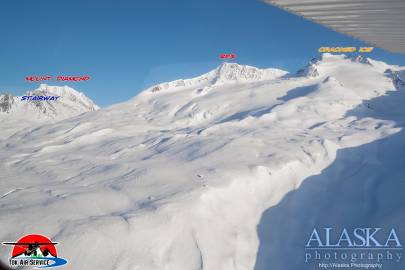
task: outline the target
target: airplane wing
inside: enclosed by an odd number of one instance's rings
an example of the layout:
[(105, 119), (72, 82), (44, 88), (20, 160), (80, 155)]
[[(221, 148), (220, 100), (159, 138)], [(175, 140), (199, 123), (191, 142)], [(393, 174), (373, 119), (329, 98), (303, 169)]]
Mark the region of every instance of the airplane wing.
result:
[(266, 2), (274, 5), (310, 20), (328, 27), (341, 33), (346, 34), (366, 42), (372, 45), (397, 53), (405, 53), (405, 0), (263, 0)]

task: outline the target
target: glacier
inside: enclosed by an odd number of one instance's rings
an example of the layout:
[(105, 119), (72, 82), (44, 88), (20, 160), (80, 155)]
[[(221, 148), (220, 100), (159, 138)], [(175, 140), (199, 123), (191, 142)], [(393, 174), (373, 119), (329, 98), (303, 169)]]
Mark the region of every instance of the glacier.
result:
[[(302, 258), (301, 239), (320, 218), (330, 212), (337, 214), (327, 222), (352, 221), (355, 211), (340, 212), (343, 207), (367, 209), (357, 222), (375, 222), (373, 216), (382, 218), (380, 224), (392, 220), (405, 221), (403, 207), (384, 219), (385, 211), (379, 212), (375, 202), (382, 200), (388, 208), (398, 204), (399, 197), (392, 196), (392, 185), (384, 186), (384, 176), (404, 166), (402, 134), (405, 112), (401, 104), (405, 101), (402, 88), (404, 68), (369, 59), (352, 58), (344, 55), (323, 54), (295, 74), (276, 69), (263, 69), (226, 62), (214, 70), (195, 78), (178, 80), (152, 86), (128, 101), (31, 128), (20, 129), (0, 136), (0, 239), (15, 239), (24, 234), (33, 233), (43, 234), (60, 243), (59, 252), (68, 262), (65, 269), (222, 270), (306, 269), (303, 260), (293, 261), (284, 252)], [(363, 201), (345, 194), (358, 189), (362, 191)], [(398, 189), (403, 191), (404, 183), (392, 178)], [(371, 182), (360, 186), (360, 178)], [(8, 258), (4, 251), (0, 256), (4, 262)], [(308, 230), (301, 230), (304, 222)]]

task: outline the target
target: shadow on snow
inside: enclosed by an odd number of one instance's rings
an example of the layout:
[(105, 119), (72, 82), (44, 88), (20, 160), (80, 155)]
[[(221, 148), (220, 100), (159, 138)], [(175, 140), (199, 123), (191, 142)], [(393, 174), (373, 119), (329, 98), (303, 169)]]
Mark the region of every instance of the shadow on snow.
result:
[[(290, 192), (275, 206), (268, 209), (264, 212), (257, 228), (260, 242), (254, 270), (293, 270), (318, 269), (319, 260), (305, 263), (305, 246), (314, 228), (320, 228), (329, 227), (334, 228), (338, 238), (343, 228), (370, 227), (379, 227), (386, 231), (395, 228), (402, 245), (405, 240), (405, 167), (405, 131), (403, 130), (389, 137), (356, 147), (339, 150), (335, 161), (318, 175), (307, 178), (298, 189)], [(347, 113), (359, 118), (366, 117), (395, 121), (397, 127), (403, 128), (405, 121), (405, 91), (399, 89), (368, 101)], [(389, 263), (383, 262), (383, 268), (389, 270), (404, 270), (405, 261), (403, 257), (400, 263)], [(364, 263), (374, 263), (375, 261), (364, 261)]]

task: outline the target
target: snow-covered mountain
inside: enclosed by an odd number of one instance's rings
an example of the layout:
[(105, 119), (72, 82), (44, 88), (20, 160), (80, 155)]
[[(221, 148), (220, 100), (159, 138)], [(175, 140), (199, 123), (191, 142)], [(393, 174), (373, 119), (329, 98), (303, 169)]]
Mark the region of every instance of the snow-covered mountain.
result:
[(234, 63), (229, 63), (225, 62), (215, 69), (207, 73), (192, 79), (182, 79), (171, 82), (168, 82), (156, 85), (146, 90), (147, 91), (157, 92), (163, 90), (170, 89), (174, 89), (186, 87), (202, 88), (217, 85), (231, 83), (251, 82), (258, 81), (270, 80), (281, 76), (287, 74), (287, 72), (282, 70), (273, 68), (261, 69), (245, 65), (241, 65)]
[[(404, 94), (395, 78), (401, 78), (403, 68), (371, 60), (366, 61), (339, 55), (323, 54), (295, 75), (273, 69), (261, 69), (235, 64), (227, 64), (196, 78), (164, 83), (148, 88), (130, 101), (33, 129), (20, 131), (0, 143), (0, 239), (16, 239), (24, 233), (41, 233), (60, 243), (60, 255), (70, 261), (65, 269), (220, 270), (315, 269), (302, 261), (304, 243), (300, 237), (306, 237), (312, 231), (302, 223), (322, 226), (326, 215), (330, 226), (344, 220), (356, 227), (354, 216), (364, 217), (361, 226), (377, 226), (403, 224), (403, 181), (393, 181), (405, 173), (404, 156), (392, 149), (405, 149), (405, 134), (401, 131), (405, 123)], [(317, 176), (316, 187), (311, 186), (303, 194), (299, 193), (304, 179)], [(335, 163), (338, 169), (328, 174), (328, 168), (334, 168)], [(347, 192), (337, 193), (343, 185)], [(396, 171), (391, 177), (385, 170)], [(389, 192), (389, 201), (382, 192)], [(4, 252), (0, 257), (6, 259)]]
[(41, 84), (36, 90), (25, 92), (25, 96), (58, 96), (58, 100), (49, 100), (45, 101), (35, 100), (24, 100), (19, 96), (14, 96), (8, 93), (4, 93), (0, 94), (0, 121), (3, 123), (0, 138), (5, 138), (17, 131), (24, 128), (32, 128), (40, 124), (52, 123), (87, 112), (97, 110), (100, 108), (82, 93), (75, 90), (67, 86), (49, 86), (45, 84)]

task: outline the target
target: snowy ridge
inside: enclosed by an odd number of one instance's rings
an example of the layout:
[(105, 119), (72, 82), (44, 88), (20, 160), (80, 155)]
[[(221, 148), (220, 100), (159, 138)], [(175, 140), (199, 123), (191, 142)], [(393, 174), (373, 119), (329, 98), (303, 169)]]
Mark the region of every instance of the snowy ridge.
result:
[(162, 90), (174, 88), (195, 87), (202, 87), (211, 86), (216, 84), (220, 84), (244, 82), (265, 80), (269, 80), (277, 78), (287, 74), (287, 72), (282, 70), (270, 68), (268, 69), (261, 69), (254, 67), (246, 65), (240, 65), (236, 63), (223, 63), (217, 68), (207, 73), (192, 79), (182, 79), (171, 82), (168, 82), (156, 85), (146, 90), (147, 91), (158, 92)]
[(300, 76), (309, 77), (317, 77), (319, 74), (317, 68), (317, 64), (318, 64), (320, 60), (317, 58), (313, 58), (306, 66), (301, 69), (297, 71), (296, 75)]
[(67, 86), (49, 86), (45, 84), (41, 84), (38, 88), (32, 91), (28, 91), (24, 94), (28, 96), (53, 95), (60, 96), (59, 102), (45, 101), (21, 101), (20, 97), (10, 95), (6, 93), (0, 95), (1, 107), (3, 112), (17, 114), (21, 113), (22, 109), (24, 110), (24, 114), (29, 111), (39, 118), (62, 118), (61, 115), (72, 115), (87, 111), (94, 111), (100, 108), (82, 93), (75, 90)]
[(18, 101), (18, 97), (14, 97), (14, 96), (8, 93), (2, 93), (4, 94), (0, 94), (0, 112), (7, 113), (9, 113), (14, 106), (14, 104)]
[(401, 69), (401, 67), (393, 65), (389, 65), (383, 62), (374, 60), (369, 58), (362, 55), (351, 56), (343, 55), (339, 55), (327, 53), (323, 53), (317, 57), (312, 59), (306, 66), (301, 69), (297, 71), (296, 76), (302, 76), (310, 78), (313, 77), (317, 77), (319, 74), (318, 70), (318, 66), (324, 61), (330, 61), (347, 59), (353, 62), (353, 63), (364, 64), (372, 66), (376, 71), (382, 72), (391, 69), (397, 71)]
[(224, 63), (216, 69), (216, 75), (214, 79), (214, 83), (225, 83), (234, 81), (235, 82), (254, 81), (267, 80), (271, 80), (282, 76), (288, 73), (282, 70), (270, 68), (266, 69), (261, 69), (245, 65), (241, 65), (234, 63)]
[(45, 101), (33, 100), (27, 101), (21, 100), (21, 97), (16, 96), (6, 93), (0, 95), (0, 121), (4, 121), (7, 132), (5, 130), (0, 134), (0, 138), (4, 138), (10, 135), (20, 129), (33, 127), (39, 124), (54, 122), (75, 116), (85, 112), (95, 111), (99, 109), (99, 107), (82, 93), (75, 90), (67, 86), (49, 86), (45, 84), (41, 84), (38, 88), (32, 91), (27, 91), (24, 96), (59, 96), (58, 101)]
[(385, 72), (393, 81), (395, 85), (398, 89), (405, 89), (405, 70), (397, 70), (387, 69)]
[(63, 105), (69, 105), (73, 108), (74, 106), (76, 110), (90, 111), (94, 111), (100, 108), (91, 100), (87, 97), (81, 92), (79, 92), (72, 88), (68, 86), (61, 86), (63, 87), (55, 86), (49, 86), (46, 84), (40, 84), (39, 88), (31, 92), (27, 92), (27, 95), (48, 95), (53, 94), (62, 97)]
[[(310, 64), (316, 66), (317, 76), (274, 76), (258, 69), (226, 66), (190, 80), (183, 80), (184, 86), (175, 86), (179, 81), (168, 83), (167, 91), (152, 93), (150, 88), (128, 102), (27, 131), (20, 131), (7, 140), (0, 141), (0, 198), (0, 222), (7, 230), (0, 230), (0, 239), (13, 239), (25, 232), (38, 231), (63, 244), (64, 256), (70, 260), (65, 269), (219, 270), (233, 270), (270, 269), (272, 263), (256, 269), (260, 241), (257, 229), (263, 213), (280, 202), (286, 194), (300, 187), (303, 180), (309, 176), (318, 175), (336, 160), (338, 150), (365, 145), (401, 133), (405, 111), (398, 105), (393, 119), (384, 118), (390, 109), (375, 102), (367, 106), (368, 101), (401, 91), (395, 85), (393, 79), (378, 66), (357, 62), (344, 56), (326, 54)], [(378, 159), (372, 155), (369, 159), (378, 164)], [(86, 247), (86, 257), (78, 247)], [(97, 245), (87, 245), (91, 241), (97, 241)], [(272, 247), (273, 241), (263, 244)], [(386, 65), (396, 71), (397, 67)]]
[(351, 58), (351, 60), (354, 62), (365, 64), (372, 65), (372, 61), (371, 63), (372, 60), (361, 55), (356, 56)]

